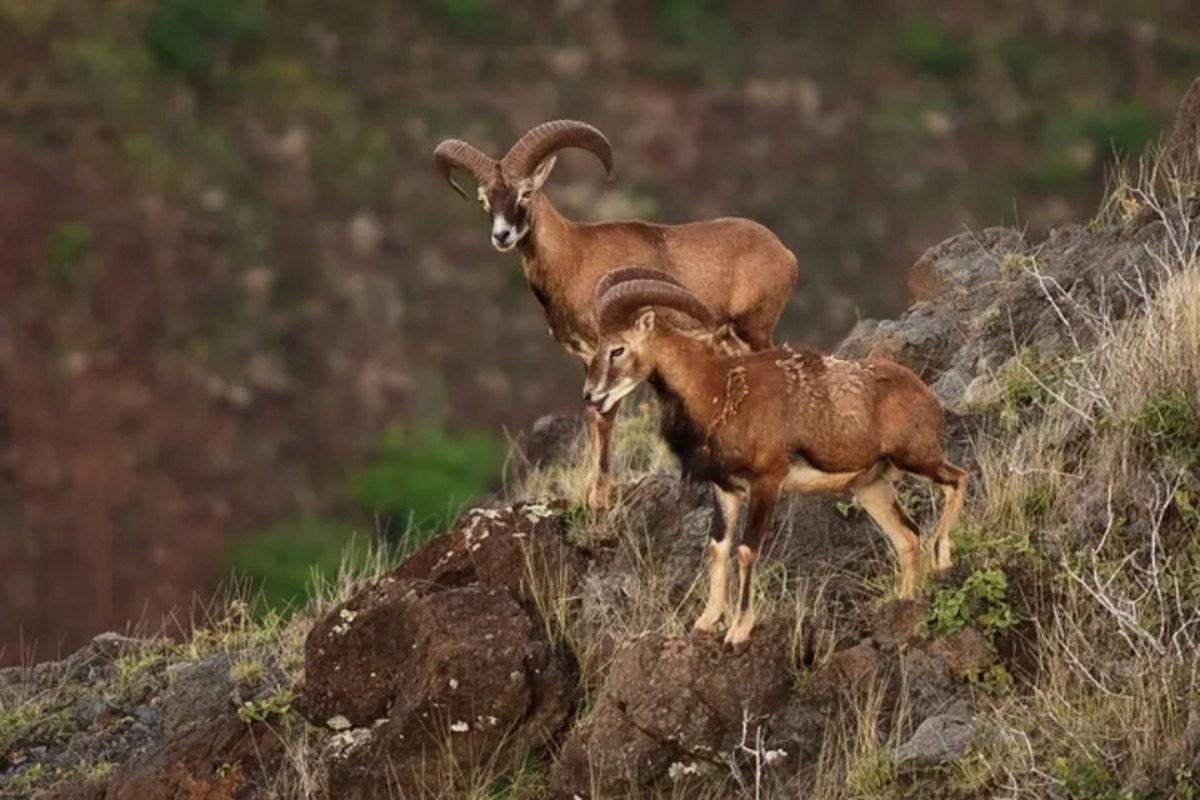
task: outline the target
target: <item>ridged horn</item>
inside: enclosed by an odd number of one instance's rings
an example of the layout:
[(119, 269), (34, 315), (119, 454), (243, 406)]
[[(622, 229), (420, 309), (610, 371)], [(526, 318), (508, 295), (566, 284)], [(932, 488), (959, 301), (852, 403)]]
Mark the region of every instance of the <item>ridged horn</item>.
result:
[(541, 162), (559, 150), (571, 147), (583, 149), (593, 153), (602, 163), (610, 177), (613, 169), (613, 158), (611, 146), (606, 137), (596, 128), (586, 123), (572, 120), (555, 120), (535, 126), (517, 141), (500, 162), (505, 178), (516, 180), (529, 177)]
[(682, 287), (684, 286), (676, 277), (664, 271), (654, 268), (639, 266), (631, 266), (612, 270), (604, 274), (596, 284), (593, 295), (593, 302), (598, 303), (609, 290), (616, 285), (633, 280), (657, 280)]
[(466, 192), (454, 179), (452, 174), (453, 168), (460, 168), (468, 172), (477, 183), (485, 184), (494, 177), (498, 165), (496, 161), (465, 141), (459, 140), (447, 140), (440, 143), (435, 150), (434, 155), (435, 165), (445, 180), (461, 195), (466, 199), (471, 199)]
[(629, 324), (634, 313), (643, 308), (655, 306), (669, 308), (687, 315), (709, 329), (716, 327), (716, 319), (710, 310), (692, 293), (676, 284), (657, 280), (635, 279), (614, 285), (601, 299), (596, 313), (601, 334), (609, 333)]

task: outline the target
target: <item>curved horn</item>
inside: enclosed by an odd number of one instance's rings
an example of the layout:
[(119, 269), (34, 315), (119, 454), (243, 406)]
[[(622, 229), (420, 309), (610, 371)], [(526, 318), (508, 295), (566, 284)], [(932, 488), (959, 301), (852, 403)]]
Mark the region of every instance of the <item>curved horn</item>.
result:
[(612, 270), (604, 274), (596, 284), (593, 294), (593, 302), (598, 303), (604, 295), (616, 285), (633, 280), (657, 280), (684, 288), (682, 282), (674, 276), (664, 271), (654, 268), (638, 266), (632, 266)]
[(440, 143), (434, 151), (435, 165), (445, 180), (461, 195), (466, 199), (470, 199), (465, 190), (453, 179), (452, 170), (457, 167), (467, 171), (477, 183), (486, 183), (493, 177), (498, 165), (496, 161), (465, 141), (459, 140), (447, 140)]
[(613, 169), (613, 159), (611, 146), (604, 134), (589, 124), (572, 120), (555, 120), (535, 126), (516, 142), (500, 162), (505, 176), (511, 179), (528, 178), (540, 163), (558, 150), (570, 147), (585, 149), (594, 154), (602, 163), (610, 177)]
[(666, 307), (683, 313), (710, 329), (715, 327), (717, 322), (711, 311), (694, 294), (675, 284), (657, 280), (636, 279), (621, 283), (611, 288), (600, 301), (597, 313), (601, 334), (610, 332), (630, 323), (632, 315), (638, 310), (650, 306)]

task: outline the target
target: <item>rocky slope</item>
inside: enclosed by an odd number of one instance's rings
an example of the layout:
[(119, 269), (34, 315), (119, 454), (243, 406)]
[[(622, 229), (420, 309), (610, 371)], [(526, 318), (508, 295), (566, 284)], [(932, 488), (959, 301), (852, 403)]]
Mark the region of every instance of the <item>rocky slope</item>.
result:
[[(697, 580), (712, 510), (704, 487), (682, 485), (673, 474), (626, 463), (619, 506), (596, 519), (568, 500), (528, 496), (529, 487), (569, 484), (577, 426), (564, 422), (540, 425), (547, 456), (511, 497), (467, 512), (448, 533), (287, 621), (235, 602), (216, 610), (189, 642), (103, 636), (65, 661), (0, 672), (0, 794), (109, 798), (389, 797), (974, 797), (1008, 793), (1045, 797), (1191, 797), (1200, 776), (1200, 716), (1195, 681), (1200, 559), (1194, 544), (1200, 518), (1200, 278), (1200, 206), (1179, 168), (1145, 183), (1116, 183), (1109, 211), (1092, 225), (1061, 227), (1039, 242), (1003, 228), (959, 235), (925, 252), (912, 271), (922, 299), (897, 320), (862, 323), (840, 347), (845, 354), (889, 355), (921, 371), (953, 414), (948, 435), (955, 458), (973, 469), (974, 484), (954, 572), (910, 603), (888, 599), (892, 568), (880, 537), (862, 512), (837, 497), (791, 497), (780, 507), (759, 586), (764, 610), (748, 651), (737, 655), (684, 635), (699, 603)], [(1182, 120), (1166, 152), (1186, 167), (1200, 162), (1195, 125)], [(904, 500), (927, 524), (932, 499), (914, 488)]]
[(532, 123), (566, 115), (589, 119), (610, 134), (617, 154), (616, 178), (604, 183), (587, 157), (565, 154), (551, 181), (551, 198), (580, 219), (643, 216), (666, 222), (737, 213), (768, 223), (802, 259), (802, 281), (783, 320), (786, 338), (834, 343), (864, 314), (891, 317), (906, 306), (905, 269), (927, 245), (957, 231), (1015, 219), (1036, 233), (1091, 213), (1112, 151), (1139, 152), (1200, 66), (1200, 35), (1193, 0), (955, 4), (925, 0), (817, 2), (498, 0), (362, 0), (349, 9), (315, 0), (3, 0), (0, 5), (0, 341), (0, 582), (0, 663), (61, 657), (99, 632), (143, 615), (152, 623), (228, 575), (230, 547), (296, 518), (333, 517), (343, 532), (369, 530), (385, 504), (348, 496), (345, 475), (366, 463), (391, 425), (518, 430), (578, 401), (578, 365), (546, 339), (543, 315), (510, 258), (491, 251), (480, 211), (443, 186), (428, 160), (439, 138), (459, 135), (496, 152)]

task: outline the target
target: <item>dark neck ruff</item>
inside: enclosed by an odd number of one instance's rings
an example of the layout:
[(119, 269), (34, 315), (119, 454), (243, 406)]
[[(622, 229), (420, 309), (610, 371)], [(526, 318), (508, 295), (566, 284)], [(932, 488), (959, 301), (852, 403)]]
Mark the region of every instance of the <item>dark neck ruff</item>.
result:
[(659, 401), (661, 417), (660, 434), (673, 454), (679, 459), (683, 478), (693, 481), (711, 481), (725, 488), (729, 486), (728, 477), (707, 445), (705, 432), (690, 419), (681, 397), (671, 390), (656, 371), (648, 380)]

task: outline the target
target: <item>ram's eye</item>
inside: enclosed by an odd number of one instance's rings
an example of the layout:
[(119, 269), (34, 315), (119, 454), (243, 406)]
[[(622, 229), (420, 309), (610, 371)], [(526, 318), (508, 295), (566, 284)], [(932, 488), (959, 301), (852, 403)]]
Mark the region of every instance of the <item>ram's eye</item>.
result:
[(519, 192), (518, 197), (518, 202), (524, 203), (528, 202), (532, 194), (532, 190), (528, 189), (524, 189)]
[(625, 352), (625, 347), (622, 346), (614, 348), (610, 351), (610, 360), (614, 361), (622, 356)]

